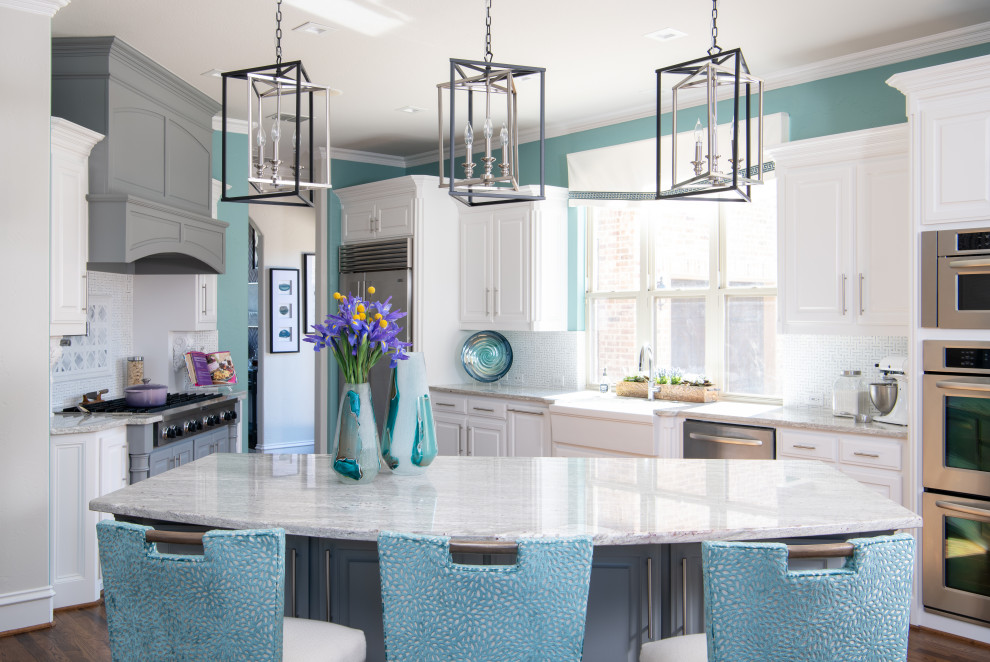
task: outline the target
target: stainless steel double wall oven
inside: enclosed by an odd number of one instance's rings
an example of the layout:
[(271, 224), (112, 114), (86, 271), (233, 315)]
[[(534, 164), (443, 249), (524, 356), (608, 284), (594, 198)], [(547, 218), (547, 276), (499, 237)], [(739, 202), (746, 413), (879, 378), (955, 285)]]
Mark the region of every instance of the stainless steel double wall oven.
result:
[(923, 601), (926, 609), (943, 615), (986, 625), (990, 622), (990, 342), (941, 341), (929, 340), (923, 346), (924, 383), (923, 388), (923, 519)]

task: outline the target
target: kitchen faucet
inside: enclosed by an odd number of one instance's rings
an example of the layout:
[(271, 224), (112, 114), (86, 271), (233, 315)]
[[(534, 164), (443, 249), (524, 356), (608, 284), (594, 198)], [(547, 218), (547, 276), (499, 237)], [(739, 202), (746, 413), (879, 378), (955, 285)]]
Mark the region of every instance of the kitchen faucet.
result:
[(648, 365), (647, 374), (647, 396), (648, 400), (655, 400), (655, 393), (659, 391), (659, 386), (655, 385), (654, 366), (654, 359), (652, 347), (649, 343), (645, 343), (641, 349), (639, 359), (639, 371), (642, 373), (645, 359)]

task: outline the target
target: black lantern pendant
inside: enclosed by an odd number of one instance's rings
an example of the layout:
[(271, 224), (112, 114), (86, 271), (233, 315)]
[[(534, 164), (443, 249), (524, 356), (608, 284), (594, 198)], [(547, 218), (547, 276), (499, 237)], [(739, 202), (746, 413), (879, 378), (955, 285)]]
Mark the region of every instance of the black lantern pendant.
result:
[[(300, 206), (313, 206), (316, 189), (330, 189), (329, 99), (335, 92), (331, 87), (312, 84), (300, 60), (283, 63), (281, 57), (281, 0), (277, 1), (276, 21), (276, 64), (223, 73), (222, 104), (222, 163), (223, 201)], [(247, 125), (249, 144), (247, 163), (228, 164), (228, 139), (234, 120)], [(247, 100), (246, 119), (236, 117), (230, 102), (239, 87)], [(246, 179), (248, 193), (244, 195), (227, 195), (230, 183)]]
[[(657, 70), (657, 200), (681, 199), (750, 202), (750, 185), (763, 184), (763, 81), (751, 75), (740, 48), (724, 52), (717, 44), (717, 0), (713, 0), (712, 27), (712, 43), (707, 56)], [(670, 89), (672, 97), (672, 132), (668, 154), (661, 136), (661, 104), (665, 76), (675, 77)], [(678, 147), (678, 117), (686, 114), (695, 120), (692, 145)], [(719, 114), (719, 92), (730, 102), (728, 90), (732, 92), (731, 103), (724, 103)], [(670, 164), (669, 180), (663, 163)], [(722, 149), (728, 154), (723, 160)], [(705, 113), (698, 117), (700, 108)]]
[[(491, 0), (486, 0), (486, 54), (484, 62), (451, 58), (449, 80), (438, 84), (439, 175), (441, 187), (447, 187), (451, 196), (470, 206), (476, 206), (545, 199), (545, 68), (493, 63), (491, 47)], [(539, 79), (539, 187), (528, 192), (520, 186), (519, 147), (519, 83), (528, 77)], [(462, 133), (465, 160), (460, 164), (463, 176), (458, 177), (456, 158), (458, 140)], [(449, 131), (445, 146), (444, 89), (449, 92)], [(476, 141), (475, 125), (480, 119), (480, 140)], [(473, 152), (477, 141), (482, 143), (480, 155)]]

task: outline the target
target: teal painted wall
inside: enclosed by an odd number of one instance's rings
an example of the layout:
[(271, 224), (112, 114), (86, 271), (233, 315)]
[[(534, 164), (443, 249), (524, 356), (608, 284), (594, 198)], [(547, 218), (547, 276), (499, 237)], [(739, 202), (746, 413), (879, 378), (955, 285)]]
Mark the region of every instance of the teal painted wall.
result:
[[(246, 391), (248, 375), (247, 306), (248, 288), (247, 284), (248, 262), (248, 204), (219, 202), (217, 214), (218, 218), (229, 223), (226, 234), (226, 270), (218, 278), (217, 306), (219, 349), (230, 351), (238, 376), (237, 391)], [(247, 161), (248, 141), (246, 135), (234, 134), (228, 139), (228, 168)], [(221, 133), (214, 130), (213, 137), (212, 177), (221, 181)], [(244, 195), (248, 193), (246, 179), (235, 183), (229, 191), (230, 195)], [(246, 451), (248, 442), (247, 431), (248, 416), (244, 415), (241, 419), (242, 450)]]
[[(896, 73), (990, 54), (990, 43), (975, 46), (858, 72), (768, 91), (764, 98), (766, 114), (784, 112), (789, 115), (790, 140), (800, 140), (906, 122), (905, 100), (902, 94), (884, 82)], [(567, 187), (567, 154), (656, 137), (656, 116), (644, 118), (547, 139), (545, 178), (548, 185)], [(568, 317), (570, 330), (584, 330), (585, 250), (585, 225), (580, 219), (580, 212), (572, 208), (569, 218), (568, 257)], [(519, 146), (523, 184), (538, 184), (538, 143), (532, 142)], [(406, 169), (408, 174), (438, 174), (437, 162)], [(661, 118), (663, 135), (670, 134), (670, 113)], [(552, 117), (552, 107), (546, 111)]]

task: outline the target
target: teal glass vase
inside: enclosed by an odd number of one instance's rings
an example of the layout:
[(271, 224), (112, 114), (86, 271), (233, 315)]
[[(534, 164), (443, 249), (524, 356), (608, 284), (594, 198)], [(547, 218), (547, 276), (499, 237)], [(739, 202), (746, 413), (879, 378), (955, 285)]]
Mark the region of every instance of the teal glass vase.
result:
[(354, 484), (370, 483), (375, 477), (381, 468), (379, 437), (373, 409), (370, 384), (366, 382), (357, 384), (345, 383), (342, 391), (332, 451), (332, 468), (342, 482)]
[(419, 352), (410, 352), (407, 359), (399, 361), (392, 373), (388, 410), (382, 436), (382, 454), (386, 464), (395, 474), (402, 475), (420, 474), (434, 460), (438, 451), (424, 356)]

